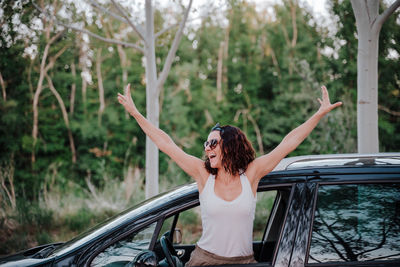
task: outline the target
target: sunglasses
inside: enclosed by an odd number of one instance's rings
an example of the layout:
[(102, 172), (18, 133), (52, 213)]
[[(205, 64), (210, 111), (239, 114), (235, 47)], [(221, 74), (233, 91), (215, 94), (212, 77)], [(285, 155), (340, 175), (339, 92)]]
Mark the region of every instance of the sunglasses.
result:
[(220, 141), (216, 139), (212, 139), (209, 141), (205, 141), (204, 144), (204, 148), (207, 148), (208, 145), (210, 148), (210, 149), (214, 149), (217, 145), (219, 142)]

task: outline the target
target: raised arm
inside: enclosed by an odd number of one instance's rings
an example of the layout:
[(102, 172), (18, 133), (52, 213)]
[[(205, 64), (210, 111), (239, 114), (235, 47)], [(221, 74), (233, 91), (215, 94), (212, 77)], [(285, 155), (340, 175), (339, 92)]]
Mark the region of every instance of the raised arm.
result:
[(124, 95), (118, 93), (118, 99), (119, 103), (123, 105), (126, 110), (130, 115), (134, 117), (137, 122), (146, 135), (152, 140), (161, 151), (165, 153), (181, 167), (188, 175), (192, 177), (198, 182), (200, 178), (204, 177), (206, 175), (203, 161), (200, 159), (190, 155), (186, 153), (174, 143), (170, 136), (160, 129), (156, 127), (151, 123), (139, 112), (134, 103), (131, 96), (130, 89), (130, 84), (128, 84), (124, 91)]
[(339, 102), (332, 104), (330, 102), (329, 95), (327, 90), (325, 86), (322, 86), (322, 100), (318, 99), (320, 106), (319, 110), (314, 114), (305, 122), (293, 130), (288, 134), (284, 138), (278, 146), (268, 154), (259, 157), (254, 160), (249, 166), (246, 172), (249, 176), (253, 178), (253, 181), (258, 183), (259, 179), (260, 179), (274, 169), (275, 166), (285, 157), (291, 152), (297, 148), (303, 141), (312, 131), (316, 126), (321, 119), (328, 113), (335, 108), (343, 104)]

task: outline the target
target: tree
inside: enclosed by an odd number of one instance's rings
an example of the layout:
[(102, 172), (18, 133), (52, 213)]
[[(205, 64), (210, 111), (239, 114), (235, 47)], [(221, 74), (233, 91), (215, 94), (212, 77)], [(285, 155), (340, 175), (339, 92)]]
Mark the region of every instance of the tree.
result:
[[(171, 28), (171, 27), (166, 28), (155, 34), (154, 25), (154, 10), (151, 0), (146, 0), (145, 5), (145, 27), (144, 29), (132, 21), (124, 10), (115, 0), (111, 0), (112, 5), (117, 13), (107, 9), (93, 0), (89, 0), (90, 3), (104, 13), (111, 16), (120, 21), (129, 24), (141, 41), (142, 45), (138, 45), (133, 43), (129, 43), (114, 39), (102, 37), (87, 30), (76, 27), (59, 21), (59, 25), (78, 31), (84, 32), (90, 36), (101, 40), (107, 42), (134, 48), (142, 52), (145, 57), (146, 81), (146, 109), (147, 119), (157, 127), (159, 126), (159, 97), (175, 57), (176, 51), (180, 42), (192, 3), (192, 0), (189, 3), (185, 11), (163, 66), (161, 72), (157, 73), (156, 50), (156, 42), (158, 37)], [(150, 197), (155, 195), (159, 192), (158, 185), (158, 176), (159, 168), (158, 149), (151, 139), (146, 136), (146, 197)]]
[(400, 0), (396, 0), (390, 7), (386, 9), (383, 13), (379, 14), (379, 0), (370, 0), (362, 1), (352, 0), (351, 2), (356, 20), (358, 39), (357, 72), (357, 119), (358, 141), (358, 153), (374, 153), (379, 152), (378, 123), (378, 53), (379, 35), (383, 24), (389, 17), (400, 5)]
[[(69, 138), (72, 158), (72, 162), (76, 163), (76, 151), (74, 142), (72, 134), (69, 125), (69, 121), (65, 106), (62, 99), (56, 90), (48, 74), (49, 70), (53, 67), (56, 61), (65, 51), (69, 47), (66, 45), (60, 49), (55, 55), (51, 57), (49, 56), (50, 48), (63, 34), (65, 30), (60, 30), (52, 36), (51, 35), (52, 28), (54, 23), (51, 18), (48, 22), (44, 17), (42, 21), (43, 21), (46, 43), (43, 53), (42, 58), (40, 65), (40, 74), (36, 89), (34, 93), (32, 111), (33, 109), (33, 122), (32, 133), (33, 143), (31, 160), (33, 164), (36, 161), (35, 152), (37, 141), (39, 118), (38, 106), (39, 102), (39, 98), (41, 93), (43, 89), (43, 82), (45, 78), (47, 79), (50, 89), (57, 99), (59, 103), (67, 129)], [(55, 12), (59, 7), (56, 0), (53, 5)], [(41, 5), (43, 6), (45, 2), (41, 1)]]

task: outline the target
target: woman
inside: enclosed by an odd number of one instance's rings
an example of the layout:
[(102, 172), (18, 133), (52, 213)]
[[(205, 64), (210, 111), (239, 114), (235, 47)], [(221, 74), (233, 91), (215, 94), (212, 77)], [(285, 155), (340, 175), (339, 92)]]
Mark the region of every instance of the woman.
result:
[(318, 99), (320, 106), (319, 110), (304, 123), (289, 133), (276, 148), (269, 153), (256, 158), (254, 150), (244, 134), (238, 128), (231, 126), (222, 126), (218, 124), (212, 129), (204, 146), (206, 157), (205, 161), (186, 153), (174, 143), (172, 139), (163, 131), (151, 124), (136, 108), (130, 94), (130, 85), (128, 84), (123, 95), (119, 93), (118, 100), (136, 121), (145, 133), (156, 144), (158, 148), (169, 156), (190, 176), (195, 180), (198, 186), (203, 230), (202, 235), (186, 266), (234, 264), (255, 262), (252, 247), (252, 236), (256, 199), (256, 192), (260, 179), (274, 169), (277, 164), (306, 138), (322, 118), (333, 109), (341, 105), (341, 101), (331, 105), (326, 87), (322, 87), (322, 100)]

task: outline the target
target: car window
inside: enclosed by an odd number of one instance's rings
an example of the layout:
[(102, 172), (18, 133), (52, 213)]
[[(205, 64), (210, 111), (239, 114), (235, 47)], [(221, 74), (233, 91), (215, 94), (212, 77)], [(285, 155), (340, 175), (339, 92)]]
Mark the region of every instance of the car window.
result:
[(177, 223), (176, 228), (181, 231), (181, 242), (177, 241), (174, 235), (174, 243), (180, 243), (184, 245), (189, 244), (194, 244), (200, 239), (202, 232), (201, 215), (200, 210), (200, 206), (197, 206), (191, 209), (187, 210), (180, 213)]
[(253, 230), (253, 241), (261, 241), (263, 237), (267, 222), (269, 217), (277, 194), (277, 190), (273, 190), (269, 191), (257, 192), (257, 201), (255, 215)]
[(170, 232), (172, 228), (173, 223), (175, 216), (171, 216), (169, 217), (168, 217), (163, 221), (161, 229), (158, 235), (157, 241), (158, 240), (160, 240), (161, 236)]
[(90, 266), (96, 267), (107, 266), (123, 266), (133, 260), (136, 255), (140, 252), (149, 248), (150, 243), (156, 226), (156, 222), (155, 222), (144, 228), (139, 231), (132, 233), (126, 237), (111, 245), (105, 249), (94, 258)]
[[(259, 262), (272, 262), (274, 253), (277, 247), (288, 207), (291, 191), (291, 187), (283, 187), (278, 189), (258, 192), (258, 201), (256, 209), (256, 213), (254, 237), (256, 239), (261, 235), (262, 223), (264, 220), (264, 232), (262, 236), (262, 242), (258, 252), (257, 250), (257, 246), (254, 247), (255, 259)], [(262, 214), (257, 219), (257, 212)], [(259, 226), (255, 226), (258, 224), (259, 222)]]
[(355, 184), (351, 185), (323, 185), (319, 187), (317, 202), (312, 230), (312, 235), (309, 253), (308, 263), (343, 262), (386, 260), (400, 259), (400, 184)]
[[(194, 244), (200, 239), (202, 231), (201, 217), (200, 210), (200, 206), (195, 206), (195, 207), (185, 210), (179, 213), (169, 217), (165, 219), (161, 228), (158, 238), (158, 241), (161, 237), (161, 236), (171, 231), (173, 227), (174, 220), (177, 216), (177, 221), (175, 227), (175, 231), (173, 237), (173, 244), (184, 244), (182, 245), (190, 244)], [(180, 237), (177, 241), (177, 235), (176, 231), (180, 231)]]

